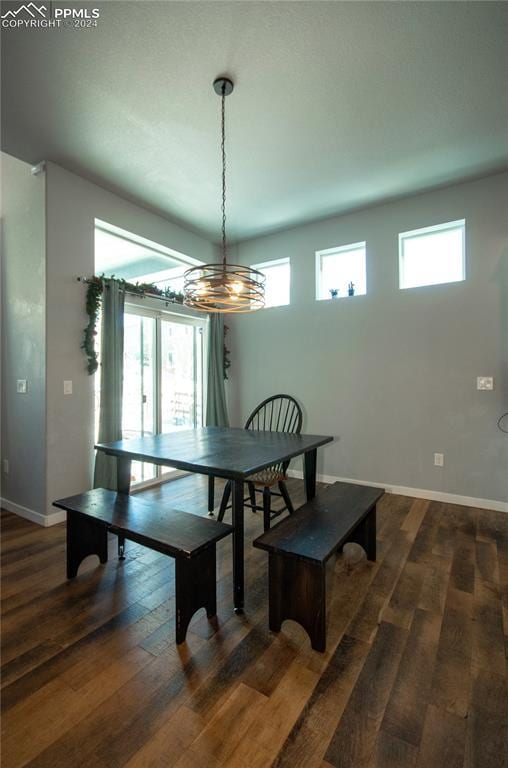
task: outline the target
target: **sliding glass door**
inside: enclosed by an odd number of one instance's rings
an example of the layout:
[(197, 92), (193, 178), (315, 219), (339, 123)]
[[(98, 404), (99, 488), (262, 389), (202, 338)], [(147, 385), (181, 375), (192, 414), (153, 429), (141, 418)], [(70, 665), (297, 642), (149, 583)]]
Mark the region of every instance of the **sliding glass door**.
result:
[[(202, 425), (203, 411), (203, 339), (206, 327), (206, 317), (195, 318), (182, 314), (182, 307), (167, 312), (168, 305), (156, 300), (138, 299), (127, 293), (125, 307), (124, 378), (122, 425), (124, 439), (190, 428)], [(187, 255), (102, 221), (95, 220), (95, 274), (115, 277), (131, 283), (152, 283), (158, 287), (182, 291), (184, 270), (203, 263)], [(132, 484), (155, 481), (162, 476), (161, 468), (138, 462), (132, 462)], [(96, 374), (95, 396), (96, 408), (96, 436), (97, 440), (100, 396), (100, 374)], [(100, 339), (100, 317), (98, 329)]]
[[(185, 316), (148, 310), (143, 307), (126, 304), (124, 320), (124, 376), (122, 422), (122, 431), (124, 439), (194, 428), (203, 425), (204, 338), (206, 327), (206, 321)], [(152, 482), (178, 474), (172, 469), (134, 461), (131, 470), (131, 485)], [(96, 407), (96, 439), (98, 439), (98, 419), (100, 399), (100, 375), (96, 375), (95, 397)]]
[[(160, 432), (167, 433), (194, 428), (203, 424), (203, 326), (173, 321), (164, 316), (160, 322)], [(161, 474), (167, 476), (175, 471), (169, 468), (161, 467)]]
[(202, 328), (182, 323), (162, 319), (161, 324), (161, 432), (169, 432), (193, 428), (202, 424)]
[[(124, 317), (124, 375), (122, 425), (123, 438), (129, 438), (155, 434), (157, 430), (157, 416), (156, 399), (157, 395), (156, 376), (156, 318), (127, 311)], [(131, 483), (138, 483), (154, 479), (158, 473), (155, 465), (139, 462), (132, 462)]]

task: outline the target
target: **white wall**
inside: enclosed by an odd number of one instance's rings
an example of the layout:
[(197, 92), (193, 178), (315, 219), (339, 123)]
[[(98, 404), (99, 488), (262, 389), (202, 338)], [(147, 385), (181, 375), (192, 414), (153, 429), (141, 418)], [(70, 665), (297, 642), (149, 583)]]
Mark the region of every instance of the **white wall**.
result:
[[(252, 408), (266, 396), (282, 390), (294, 395), (305, 405), (305, 431), (335, 435), (335, 443), (321, 451), (319, 471), (326, 475), (463, 496), (497, 502), (492, 505), (501, 508), (508, 499), (508, 436), (496, 428), (497, 419), (508, 407), (508, 177), (505, 173), (243, 242), (239, 247), (239, 259), (248, 264), (289, 256), (291, 260), (291, 305), (230, 319), (232, 354), (230, 405), (233, 424), (241, 425)], [(398, 232), (462, 218), (466, 218), (466, 282), (400, 291), (398, 287)], [(315, 302), (315, 250), (367, 240), (367, 296)], [(495, 376), (495, 391), (482, 393), (475, 389), (477, 375)], [(445, 453), (445, 468), (433, 467), (433, 452)]]
[[(2, 460), (1, 493), (4, 505), (14, 511), (32, 510), (39, 514), (43, 513), (45, 506), (45, 462), (44, 439), (45, 417), (45, 258), (45, 176), (32, 176), (30, 165), (1, 153), (2, 224), (2, 368), (1, 455), (9, 464), (9, 472), (5, 473)], [(27, 379), (28, 389), (27, 394), (17, 394), (15, 382), (19, 379)]]
[[(508, 498), (508, 437), (495, 428), (497, 419), (508, 407), (508, 173), (248, 241), (231, 250), (231, 257), (247, 264), (290, 255), (292, 266), (292, 305), (229, 319), (232, 360), (229, 389), (232, 423), (240, 425), (257, 402), (277, 390), (294, 393), (306, 407), (305, 430), (336, 435), (336, 442), (321, 452), (319, 471), (328, 475), (488, 500), (500, 504)], [(2, 155), (3, 228), (2, 307), (2, 458), (9, 458), (10, 474), (2, 476), (2, 497), (46, 522), (60, 519), (51, 504), (54, 499), (90, 488), (93, 435), (93, 385), (80, 344), (87, 317), (84, 311), (85, 288), (75, 277), (93, 273), (93, 221), (96, 217), (204, 261), (214, 260), (215, 249), (209, 242), (49, 162), (46, 175), (32, 177), (29, 165)], [(400, 292), (397, 288), (397, 232), (464, 217), (467, 221), (467, 282)], [(331, 302), (314, 302), (314, 250), (367, 239), (368, 259), (368, 296)], [(495, 392), (476, 392), (475, 376), (494, 375)], [(15, 394), (17, 378), (29, 379), (28, 396)], [(445, 452), (445, 468), (432, 467), (433, 451)], [(63, 379), (73, 380), (74, 395), (63, 396)]]
[[(8, 477), (4, 475), (3, 496), (9, 500), (13, 509), (17, 505), (28, 509), (27, 515), (41, 523), (56, 522), (63, 517), (52, 505), (53, 500), (90, 488), (93, 457), (93, 403), (94, 377), (87, 374), (85, 354), (80, 347), (88, 318), (85, 312), (86, 286), (77, 282), (77, 276), (94, 274), (94, 222), (97, 218), (203, 261), (209, 261), (214, 253), (212, 244), (166, 219), (140, 208), (52, 163), (47, 163), (46, 174), (31, 177), (30, 166), (4, 155), (4, 184), (5, 226), (3, 242), (6, 255), (4, 278), (4, 358), (2, 456), (10, 459), (11, 471)], [(29, 378), (29, 396), (15, 396), (15, 378)], [(63, 396), (63, 380), (73, 380), (73, 395)]]
[[(93, 399), (94, 377), (87, 374), (85, 355), (80, 346), (87, 319), (84, 308), (86, 287), (76, 281), (78, 275), (94, 274), (94, 222), (97, 218), (195, 258), (205, 261), (213, 255), (213, 246), (202, 238), (163, 218), (138, 207), (52, 163), (48, 163), (47, 172), (47, 510), (49, 514), (54, 499), (90, 488), (93, 453)], [(73, 396), (63, 396), (63, 382), (66, 378), (73, 380)]]

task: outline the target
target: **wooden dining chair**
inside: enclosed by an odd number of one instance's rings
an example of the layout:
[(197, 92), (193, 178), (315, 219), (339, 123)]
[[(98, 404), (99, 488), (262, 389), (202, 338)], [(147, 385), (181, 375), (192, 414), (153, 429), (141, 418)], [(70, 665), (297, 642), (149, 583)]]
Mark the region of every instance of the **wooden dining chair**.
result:
[[(278, 463), (250, 476), (247, 481), (248, 495), (244, 500), (244, 504), (252, 508), (253, 512), (263, 511), (264, 531), (269, 530), (271, 521), (287, 509), (290, 514), (295, 512), (286, 485), (286, 473), (290, 461)], [(292, 396), (284, 394), (278, 394), (268, 398), (256, 407), (247, 420), (245, 429), (264, 431), (271, 431), (297, 434), (301, 432), (303, 417), (301, 407)], [(229, 502), (231, 494), (231, 482), (228, 480), (225, 487), (218, 516), (219, 521), (223, 520), (226, 510), (231, 506)], [(282, 497), (285, 505), (280, 509), (272, 512), (271, 505), (272, 496)], [(256, 493), (262, 493), (262, 506), (257, 504)], [(278, 486), (278, 491), (273, 489)]]

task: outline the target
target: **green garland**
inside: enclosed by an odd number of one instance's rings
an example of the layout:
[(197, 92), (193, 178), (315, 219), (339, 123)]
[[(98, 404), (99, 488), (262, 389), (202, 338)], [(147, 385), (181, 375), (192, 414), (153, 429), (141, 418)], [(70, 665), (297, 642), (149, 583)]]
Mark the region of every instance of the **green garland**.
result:
[[(83, 332), (84, 337), (81, 347), (85, 352), (87, 359), (87, 370), (90, 376), (98, 370), (98, 357), (95, 347), (95, 339), (97, 335), (97, 325), (104, 285), (108, 279), (102, 275), (89, 278), (86, 296), (86, 312), (89, 318), (88, 323)], [(183, 304), (184, 297), (182, 293), (176, 292), (168, 288), (162, 289), (152, 283), (129, 283), (122, 279), (118, 279), (125, 291), (144, 297), (154, 296), (163, 297), (169, 302)], [(224, 342), (224, 379), (228, 379), (227, 371), (231, 365), (230, 356), (230, 351)], [(224, 325), (224, 338), (229, 328)], [(115, 279), (112, 275), (110, 279)]]
[(224, 324), (224, 342), (223, 365), (223, 376), (224, 380), (228, 380), (228, 369), (231, 367), (230, 352), (229, 348), (226, 345), (226, 336), (228, 332), (229, 328), (228, 326)]
[[(95, 347), (96, 329), (104, 285), (108, 278), (102, 275), (92, 277), (88, 282), (86, 297), (86, 309), (89, 319), (88, 323), (83, 333), (84, 337), (81, 347), (85, 352), (87, 359), (87, 370), (90, 376), (98, 370), (98, 357)], [(170, 302), (183, 304), (183, 295), (168, 288), (162, 289), (152, 283), (130, 283), (122, 279), (117, 279), (126, 291), (144, 297), (152, 295), (165, 298)], [(115, 279), (112, 275), (110, 279)]]
[(94, 374), (98, 367), (98, 357), (95, 348), (95, 338), (97, 334), (96, 328), (100, 307), (103, 284), (102, 278), (93, 277), (88, 285), (86, 296), (86, 309), (89, 319), (88, 323), (84, 331), (84, 338), (81, 347), (85, 352), (87, 359), (87, 368), (89, 375)]

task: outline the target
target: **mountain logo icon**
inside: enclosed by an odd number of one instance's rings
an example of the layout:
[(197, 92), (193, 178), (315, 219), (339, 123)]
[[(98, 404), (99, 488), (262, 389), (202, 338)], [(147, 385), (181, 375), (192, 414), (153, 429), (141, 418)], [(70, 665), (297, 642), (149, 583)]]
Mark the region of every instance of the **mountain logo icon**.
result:
[(33, 18), (45, 18), (45, 14), (47, 9), (45, 5), (38, 6), (33, 2), (29, 2), (31, 3), (21, 5), (16, 11), (10, 10), (1, 15), (1, 19), (10, 18), (15, 18), (19, 15), (24, 12)]

